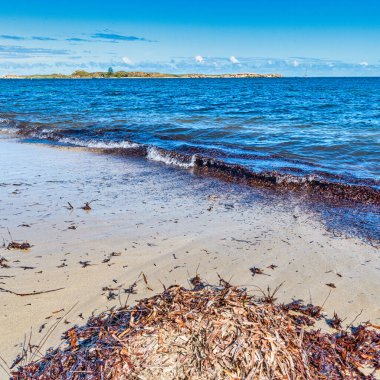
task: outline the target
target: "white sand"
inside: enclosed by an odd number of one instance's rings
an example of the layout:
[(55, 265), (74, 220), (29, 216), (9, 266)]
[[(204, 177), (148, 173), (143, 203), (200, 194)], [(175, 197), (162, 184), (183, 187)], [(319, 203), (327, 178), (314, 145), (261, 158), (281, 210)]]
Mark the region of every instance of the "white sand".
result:
[[(86, 320), (89, 315), (126, 302), (128, 295), (121, 291), (119, 298), (109, 301), (103, 287), (127, 289), (143, 271), (148, 280), (148, 287), (140, 276), (136, 295), (130, 296), (128, 303), (161, 291), (166, 286), (176, 283), (187, 285), (188, 279), (198, 272), (202, 278), (212, 283), (218, 282), (218, 274), (233, 283), (257, 292), (257, 287), (264, 289), (284, 283), (277, 295), (280, 301), (290, 301), (294, 298), (321, 304), (330, 315), (335, 311), (349, 323), (362, 311), (356, 322), (369, 320), (378, 325), (380, 320), (380, 251), (355, 238), (336, 238), (294, 199), (268, 199), (257, 191), (194, 176), (190, 172), (138, 159), (125, 159), (78, 150), (57, 149), (45, 146), (22, 144), (4, 138), (0, 143), (0, 237), (9, 243), (8, 227), (15, 241), (30, 241), (33, 246), (28, 252), (0, 249), (0, 255), (9, 260), (10, 269), (0, 268), (0, 288), (22, 293), (60, 288), (65, 289), (50, 293), (23, 297), (0, 291), (0, 354), (9, 364), (19, 351), (25, 334), (32, 332), (32, 343), (38, 343), (52, 324), (74, 305), (74, 309), (57, 328), (42, 349), (58, 344), (61, 333), (74, 324), (83, 324), (80, 312)], [(262, 268), (267, 275), (252, 276), (248, 269), (253, 266)], [(78, 207), (94, 199), (92, 211), (83, 211)], [(105, 263), (101, 263), (112, 252), (122, 253)], [(67, 201), (76, 207), (73, 211), (66, 209)], [(79, 261), (89, 261), (90, 266), (83, 268)], [(335, 283), (336, 289), (329, 288), (326, 283)], [(275, 269), (266, 268), (272, 264), (277, 265)], [(21, 269), (23, 265), (34, 269)], [(67, 229), (74, 224), (75, 230)]]

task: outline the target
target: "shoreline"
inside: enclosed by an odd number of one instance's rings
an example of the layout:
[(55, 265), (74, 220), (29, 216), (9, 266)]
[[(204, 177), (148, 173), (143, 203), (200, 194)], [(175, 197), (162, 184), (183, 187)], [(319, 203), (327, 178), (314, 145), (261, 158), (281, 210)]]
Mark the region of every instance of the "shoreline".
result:
[(224, 158), (213, 157), (210, 152), (193, 149), (185, 151), (178, 151), (165, 149), (152, 145), (126, 140), (121, 141), (83, 140), (77, 138), (65, 137), (64, 133), (49, 131), (37, 127), (30, 129), (14, 128), (0, 130), (5, 135), (18, 139), (22, 143), (26, 143), (46, 145), (54, 148), (81, 149), (90, 152), (124, 159), (137, 158), (145, 160), (148, 164), (154, 162), (178, 169), (188, 171), (201, 178), (213, 178), (219, 181), (250, 188), (254, 191), (260, 190), (277, 196), (298, 198), (313, 211), (317, 214), (323, 223), (331, 225), (330, 231), (341, 233), (347, 236), (357, 236), (376, 247), (380, 247), (380, 231), (378, 227), (380, 214), (380, 190), (378, 181), (374, 179), (358, 179), (335, 175), (318, 171), (314, 173), (300, 172), (296, 174), (284, 171), (256, 171), (244, 166), (228, 161), (228, 156)]
[[(43, 145), (22, 143), (9, 139), (0, 140), (0, 164), (3, 175), (0, 188), (0, 235), (8, 243), (8, 227), (15, 241), (28, 241), (33, 247), (27, 251), (0, 249), (0, 256), (6, 259), (10, 268), (0, 268), (0, 287), (20, 294), (64, 288), (56, 292), (21, 297), (7, 292), (0, 292), (2, 310), (0, 322), (4, 332), (0, 337), (0, 353), (9, 362), (17, 355), (24, 337), (32, 329), (33, 342), (38, 341), (52, 324), (74, 305), (74, 309), (53, 333), (42, 350), (58, 343), (60, 334), (74, 324), (82, 325), (88, 316), (126, 301), (130, 303), (161, 291), (164, 285), (178, 284), (187, 286), (189, 279), (197, 273), (210, 283), (217, 283), (220, 276), (255, 293), (259, 289), (274, 288), (284, 282), (277, 295), (280, 303), (299, 299), (323, 305), (329, 316), (335, 311), (349, 323), (357, 316), (357, 323), (369, 320), (378, 325), (380, 318), (380, 296), (375, 292), (380, 286), (380, 263), (379, 250), (354, 237), (348, 238), (333, 236), (297, 199), (271, 196), (259, 190), (221, 182), (212, 178), (200, 178), (187, 171), (132, 157), (127, 158), (105, 155), (79, 148), (59, 148)], [(136, 296), (118, 292), (132, 285), (139, 277)], [(252, 276), (251, 267), (262, 268), (265, 274)], [(80, 208), (92, 199), (91, 210), (85, 211)], [(141, 280), (141, 272), (146, 276), (148, 284)], [(67, 209), (69, 201), (75, 209)]]
[(35, 143), (45, 143), (55, 146), (80, 147), (116, 156), (133, 157), (141, 157), (175, 166), (186, 168), (193, 168), (199, 175), (211, 176), (224, 181), (238, 183), (252, 187), (271, 189), (281, 192), (295, 192), (302, 196), (308, 196), (312, 200), (336, 204), (366, 205), (380, 207), (380, 184), (378, 180), (371, 178), (357, 178), (333, 174), (319, 170), (310, 173), (300, 171), (296, 174), (291, 172), (271, 170), (255, 171), (249, 167), (228, 161), (228, 155), (220, 157), (212, 155), (213, 151), (208, 152), (203, 150), (181, 151), (171, 150), (153, 145), (127, 140), (111, 142), (90, 140), (89, 141), (68, 137), (60, 131), (47, 131), (38, 126), (31, 129), (20, 127), (12, 127), (8, 129), (0, 129), (1, 133), (7, 133), (21, 139), (36, 139)]

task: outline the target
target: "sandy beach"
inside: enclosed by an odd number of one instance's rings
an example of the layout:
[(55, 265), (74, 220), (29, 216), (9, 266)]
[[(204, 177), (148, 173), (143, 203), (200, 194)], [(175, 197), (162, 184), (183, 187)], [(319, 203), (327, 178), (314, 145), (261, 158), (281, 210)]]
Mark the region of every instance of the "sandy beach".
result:
[[(340, 237), (330, 231), (296, 198), (264, 194), (260, 191), (197, 176), (188, 171), (137, 158), (122, 158), (74, 148), (60, 148), (43, 145), (20, 143), (10, 138), (2, 138), (0, 144), (0, 233), (4, 246), (0, 251), (6, 265), (0, 268), (0, 354), (9, 365), (19, 352), (26, 335), (36, 345), (58, 318), (63, 319), (42, 348), (41, 352), (59, 343), (62, 332), (75, 324), (82, 324), (92, 314), (155, 294), (170, 284), (188, 285), (189, 278), (197, 273), (208, 283), (217, 283), (221, 277), (254, 293), (283, 284), (277, 294), (279, 303), (300, 299), (324, 306), (325, 313), (331, 315), (335, 311), (345, 320), (342, 325), (370, 320), (376, 324), (380, 323), (380, 258), (378, 249), (355, 237)], [(14, 241), (31, 243), (32, 248), (26, 251), (4, 249), (10, 241), (9, 231)], [(136, 294), (128, 294), (124, 291), (136, 282)], [(252, 275), (251, 267), (261, 268), (265, 274)], [(80, 209), (86, 202), (90, 202), (91, 211)], [(320, 327), (327, 330), (327, 325), (323, 322)], [(54, 290), (48, 293), (23, 295)]]

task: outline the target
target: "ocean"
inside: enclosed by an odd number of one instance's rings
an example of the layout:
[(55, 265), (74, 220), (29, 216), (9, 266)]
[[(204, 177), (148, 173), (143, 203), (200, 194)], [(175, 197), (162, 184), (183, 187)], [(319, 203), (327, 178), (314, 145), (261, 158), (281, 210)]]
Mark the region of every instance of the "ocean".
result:
[(256, 78), (252, 79), (127, 79), (59, 80), (0, 80), (0, 130), (15, 134), (26, 141), (104, 149), (108, 153), (137, 156), (184, 168), (199, 168), (204, 173), (225, 179), (244, 182), (250, 185), (307, 192), (331, 200), (350, 201), (380, 206), (380, 78)]

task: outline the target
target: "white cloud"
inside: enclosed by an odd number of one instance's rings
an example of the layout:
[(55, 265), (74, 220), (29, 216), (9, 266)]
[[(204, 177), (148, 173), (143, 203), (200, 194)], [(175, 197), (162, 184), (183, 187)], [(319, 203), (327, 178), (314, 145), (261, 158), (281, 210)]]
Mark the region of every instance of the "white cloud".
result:
[(0, 56), (0, 75), (12, 73), (19, 74), (48, 73), (55, 72), (70, 73), (78, 69), (90, 71), (106, 71), (110, 65), (117, 71), (130, 67), (138, 71), (149, 71), (175, 73), (235, 73), (239, 72), (278, 73), (288, 76), (304, 75), (307, 67), (309, 76), (354, 76), (363, 75), (380, 76), (380, 62), (375, 64), (359, 61), (352, 63), (337, 60), (305, 57), (247, 57), (241, 58), (243, 63), (232, 64), (231, 60), (225, 56), (209, 56), (198, 63), (195, 56), (181, 57), (171, 57), (167, 60), (153, 61), (132, 61), (129, 57), (117, 56), (111, 60), (99, 61), (82, 55), (82, 61), (71, 58), (71, 55), (61, 55), (52, 57), (46, 56), (41, 63), (41, 57), (31, 57), (25, 58)]
[(297, 60), (295, 60), (291, 62), (291, 65), (295, 67), (298, 67), (300, 64), (301, 63)]
[(123, 57), (122, 58), (123, 62), (128, 65), (132, 65), (134, 64), (133, 62), (129, 57), (125, 56)]
[(230, 57), (229, 59), (232, 64), (238, 64), (240, 63), (238, 59), (234, 56), (230, 56)]
[(204, 62), (204, 58), (202, 56), (198, 55), (194, 57), (196, 63), (202, 63)]

